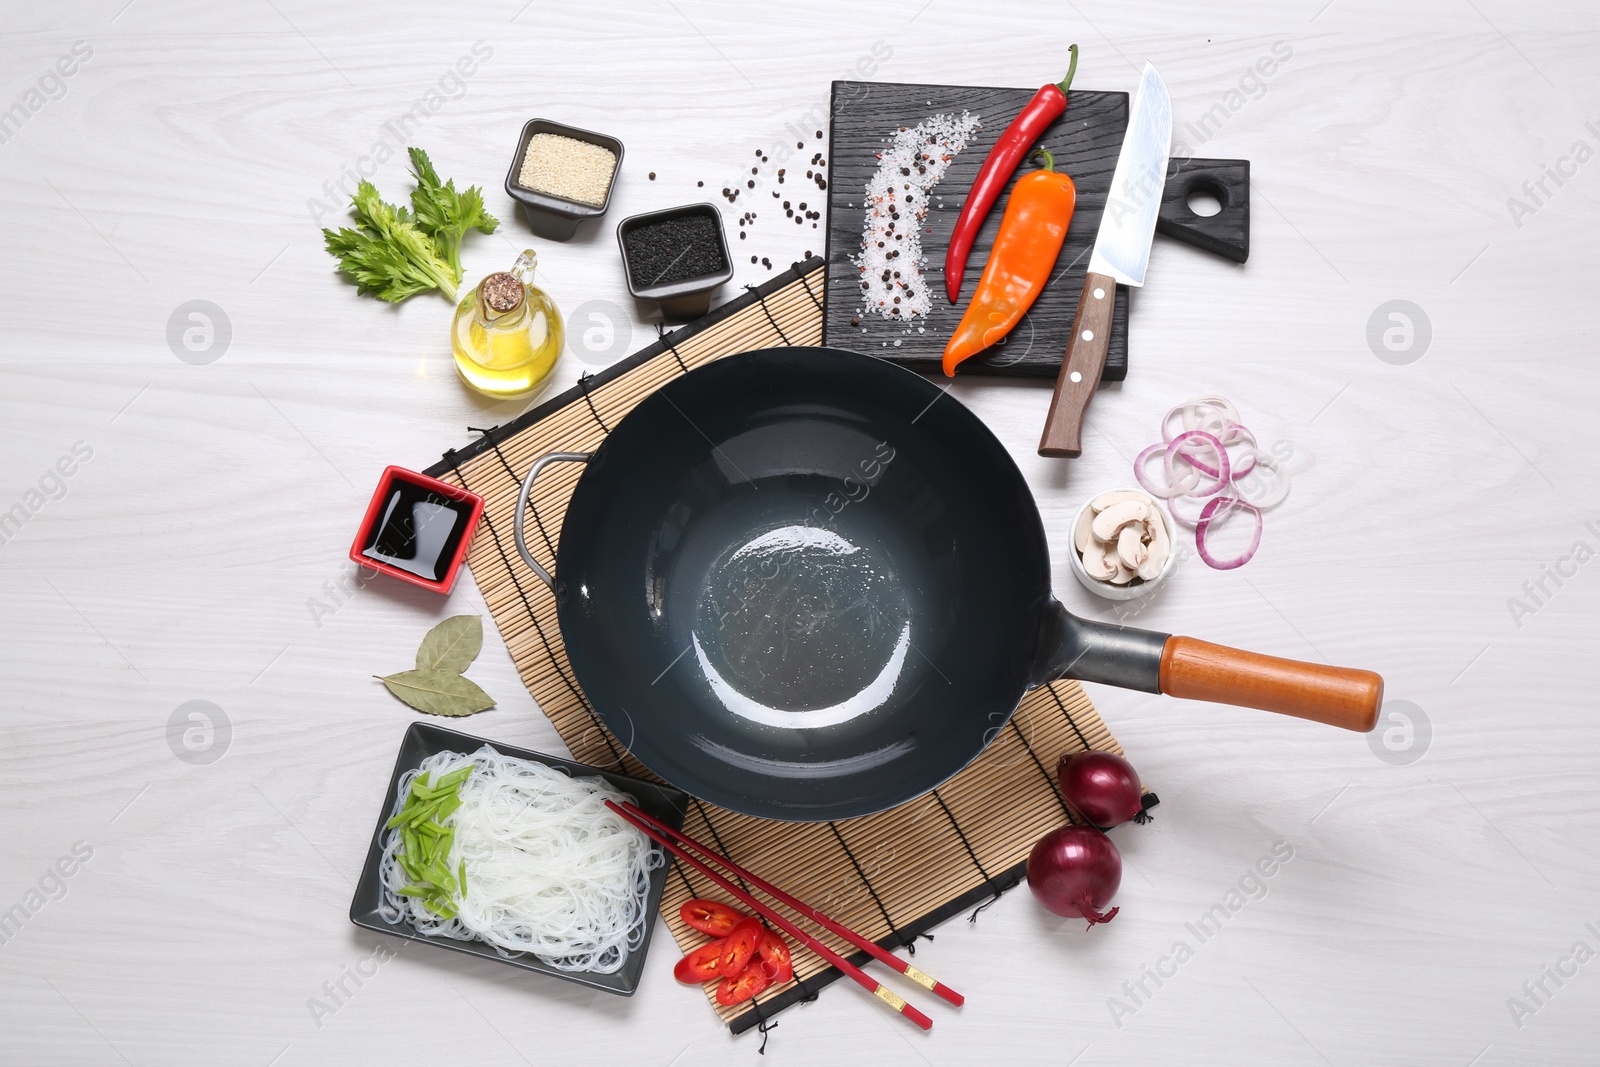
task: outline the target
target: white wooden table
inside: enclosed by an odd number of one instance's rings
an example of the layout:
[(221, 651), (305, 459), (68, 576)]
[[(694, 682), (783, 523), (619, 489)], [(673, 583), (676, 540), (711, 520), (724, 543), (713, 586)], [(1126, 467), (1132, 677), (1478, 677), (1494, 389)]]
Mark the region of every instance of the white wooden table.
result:
[[(0, 508), (22, 507), (0, 543), (0, 841), (0, 1061), (17, 1064), (746, 1063), (1592, 1064), (1600, 1054), (1600, 770), (1595, 641), (1600, 596), (1596, 335), (1600, 251), (1600, 33), (1593, 4), (1485, 1), (1099, 5), (829, 3), (813, 9), (692, 0), (458, 5), (11, 1), (0, 40), (1, 115)], [(1260, 650), (1381, 670), (1393, 703), (1377, 741), (1279, 717), (1095, 687), (1091, 695), (1162, 802), (1154, 825), (1116, 831), (1128, 863), (1116, 922), (1087, 933), (1015, 891), (973, 923), (950, 922), (917, 960), (971, 997), (921, 1035), (845, 985), (782, 1017), (762, 1061), (671, 978), (672, 944), (660, 936), (637, 997), (623, 1000), (426, 947), (405, 948), (349, 925), (345, 912), (401, 732), (415, 718), (370, 678), (403, 667), (432, 621), (484, 607), (470, 579), (447, 600), (382, 579), (346, 588), (351, 531), (384, 464), (420, 467), (521, 406), (476, 399), (454, 377), (437, 295), (385, 307), (338, 281), (316, 228), (339, 213), (324, 187), (363, 167), (391, 199), (409, 189), (397, 148), (421, 143), (447, 177), (482, 184), (502, 232), (466, 242), (469, 280), (536, 246), (546, 286), (567, 312), (615, 309), (613, 353), (563, 356), (559, 387), (653, 337), (624, 286), (609, 224), (560, 245), (532, 239), (500, 186), (521, 122), (542, 115), (621, 136), (628, 159), (608, 218), (714, 196), (753, 156), (822, 125), (829, 82), (877, 51), (876, 79), (1032, 86), (1060, 76), (1071, 40), (1084, 46), (1078, 86), (1126, 90), (1149, 58), (1172, 87), (1180, 151), (1252, 160), (1255, 204), (1251, 261), (1239, 267), (1161, 238), (1132, 317), (1131, 376), (1096, 399), (1087, 455), (1069, 463), (1033, 455), (1048, 393), (1041, 385), (965, 380), (955, 391), (1003, 437), (1029, 478), (1058, 549), (1056, 586), (1075, 611), (1113, 617), (1072, 583), (1063, 552), (1070, 513), (1090, 492), (1121, 483), (1168, 405), (1211, 390), (1232, 397), (1264, 442), (1291, 450), (1296, 482), (1250, 565), (1225, 573), (1188, 561), (1138, 623)], [(562, 748), (493, 639), (472, 675), (502, 702), (465, 728), (550, 752)], [(760, 222), (738, 248), (737, 288), (820, 246), (819, 231)], [(191, 301), (210, 301), (215, 333), (181, 344)], [(1276, 47), (1292, 53), (1267, 79), (1244, 74)], [(191, 700), (221, 710), (184, 742)], [(1276, 847), (1293, 857), (1258, 883), (1250, 871)]]

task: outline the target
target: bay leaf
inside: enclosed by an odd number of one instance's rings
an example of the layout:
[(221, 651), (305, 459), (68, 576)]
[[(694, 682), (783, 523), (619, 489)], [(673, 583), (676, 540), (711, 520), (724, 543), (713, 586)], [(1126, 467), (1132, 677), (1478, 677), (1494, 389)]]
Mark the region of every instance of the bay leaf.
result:
[(483, 628), (481, 615), (458, 615), (444, 620), (430, 630), (417, 650), (416, 665), (417, 670), (437, 670), (462, 674), (480, 653), (483, 641)]
[(379, 678), (391, 693), (415, 709), (431, 714), (449, 716), (465, 716), (493, 707), (496, 701), (474, 682), (455, 672), (435, 669), (414, 669)]

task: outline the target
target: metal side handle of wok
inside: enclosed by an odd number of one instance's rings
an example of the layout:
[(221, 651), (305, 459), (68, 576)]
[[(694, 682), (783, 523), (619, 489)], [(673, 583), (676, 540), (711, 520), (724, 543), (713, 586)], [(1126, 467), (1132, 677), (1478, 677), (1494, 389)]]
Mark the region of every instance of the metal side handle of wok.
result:
[(1384, 689), (1383, 678), (1371, 671), (1283, 659), (1182, 637), (1080, 619), (1054, 601), (1047, 616), (1041, 646), (1045, 651), (1035, 678), (1036, 685), (1062, 676), (1173, 696), (1268, 710), (1359, 732), (1369, 732), (1376, 724)]
[(560, 462), (587, 462), (591, 457), (591, 453), (564, 452), (553, 452), (545, 455), (535, 461), (522, 482), (515, 511), (513, 529), (515, 545), (522, 559), (554, 593), (556, 579), (536, 561), (527, 547), (524, 535), (525, 515), (533, 483), (544, 469), (552, 464)]

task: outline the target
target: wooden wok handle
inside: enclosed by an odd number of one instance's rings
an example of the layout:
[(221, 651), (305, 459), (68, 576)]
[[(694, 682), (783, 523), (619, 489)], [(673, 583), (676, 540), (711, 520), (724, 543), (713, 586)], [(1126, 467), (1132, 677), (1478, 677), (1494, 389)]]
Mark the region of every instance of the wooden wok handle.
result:
[(1088, 272), (1072, 326), (1072, 332), (1058, 377), (1038, 451), (1041, 456), (1074, 457), (1081, 453), (1081, 430), (1085, 411), (1101, 380), (1113, 322), (1116, 282), (1111, 276)]
[(1161, 656), (1159, 676), (1160, 692), (1177, 697), (1204, 700), (1277, 712), (1359, 732), (1367, 732), (1375, 727), (1384, 689), (1383, 679), (1375, 672), (1288, 660), (1221, 646), (1189, 637), (1173, 636), (1166, 641)]

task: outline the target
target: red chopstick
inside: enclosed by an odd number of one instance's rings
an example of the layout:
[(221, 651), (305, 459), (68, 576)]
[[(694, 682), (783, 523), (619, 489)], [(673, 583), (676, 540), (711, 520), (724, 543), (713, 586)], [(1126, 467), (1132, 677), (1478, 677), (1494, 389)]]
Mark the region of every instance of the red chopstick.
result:
[(853, 944), (935, 994), (957, 1006), (964, 1004), (964, 996), (897, 956), (814, 908), (773, 885), (711, 849), (680, 830), (674, 830), (630, 803), (622, 805), (631, 813), (755, 886), (760, 890)]
[(734, 897), (756, 911), (790, 936), (806, 946), (848, 977), (925, 1030), (931, 1030), (932, 1020), (885, 986), (866, 974), (811, 935), (682, 849), (667, 835), (636, 815), (637, 809), (631, 810), (608, 799), (605, 804), (660, 844), (675, 856), (709, 878)]

